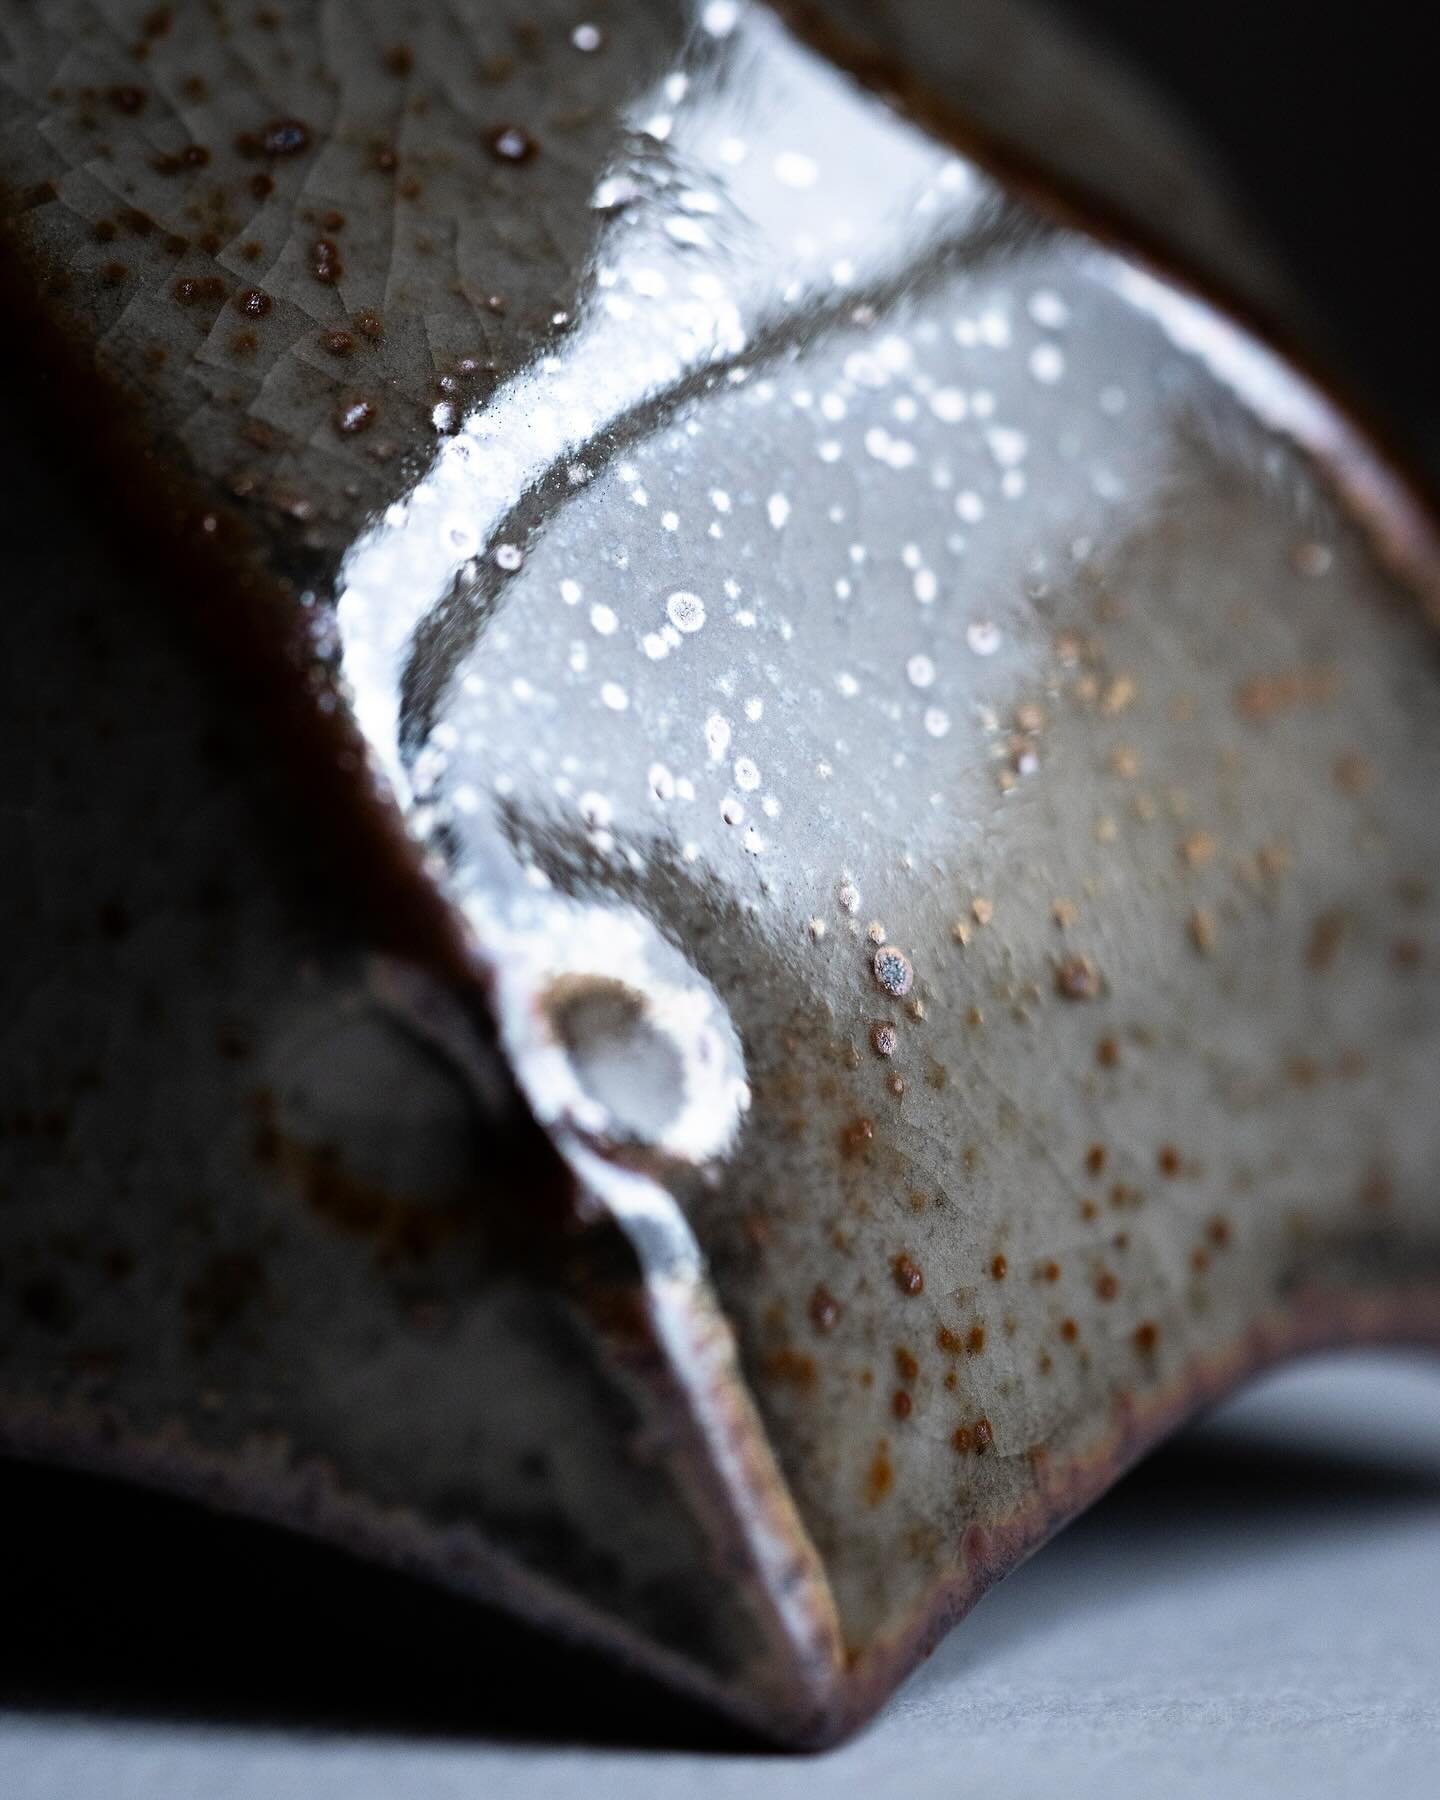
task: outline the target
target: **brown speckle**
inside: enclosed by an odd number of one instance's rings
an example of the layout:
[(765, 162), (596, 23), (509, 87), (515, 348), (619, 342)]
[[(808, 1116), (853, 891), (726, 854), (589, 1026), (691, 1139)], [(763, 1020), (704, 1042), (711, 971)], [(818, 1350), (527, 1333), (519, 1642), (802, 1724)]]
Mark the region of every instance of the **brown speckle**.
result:
[(913, 1385), (919, 1374), (919, 1364), (913, 1353), (903, 1346), (897, 1346), (895, 1352), (895, 1362), (897, 1374), (903, 1382)]
[(203, 302), (219, 304), (225, 299), (226, 283), (216, 276), (203, 277), (183, 277), (176, 281), (172, 289), (172, 296), (179, 305), (187, 307)]
[(1076, 1341), (1079, 1335), (1078, 1323), (1070, 1316), (1061, 1321), (1060, 1330), (1060, 1335), (1068, 1344)]
[(333, 284), (341, 279), (344, 273), (344, 267), (338, 247), (331, 238), (319, 238), (312, 243), (309, 252), (311, 273), (314, 279), (323, 284)]
[(891, 1410), (896, 1418), (900, 1420), (908, 1419), (913, 1409), (913, 1404), (910, 1394), (903, 1389), (897, 1389), (892, 1396)]
[(1175, 1177), (1181, 1172), (1182, 1162), (1179, 1151), (1174, 1145), (1168, 1144), (1161, 1146), (1157, 1154), (1157, 1165), (1161, 1173), (1168, 1177)]
[(840, 1131), (839, 1142), (842, 1155), (848, 1159), (853, 1159), (864, 1154), (874, 1139), (873, 1121), (867, 1117), (857, 1117), (846, 1124)]
[(1119, 1283), (1117, 1277), (1109, 1270), (1102, 1270), (1096, 1277), (1094, 1288), (1097, 1298), (1106, 1303), (1113, 1301), (1119, 1294)]
[(987, 1339), (986, 1329), (983, 1324), (977, 1323), (971, 1327), (967, 1335), (965, 1345), (967, 1353), (971, 1355), (978, 1355), (984, 1351)]
[(785, 1383), (803, 1390), (813, 1387), (816, 1375), (815, 1363), (812, 1357), (789, 1346), (781, 1346), (770, 1353), (766, 1359), (766, 1372), (772, 1380)]
[(1144, 1320), (1136, 1327), (1133, 1340), (1137, 1352), (1144, 1357), (1154, 1354), (1159, 1338), (1159, 1328), (1154, 1321)]
[(1115, 1038), (1107, 1036), (1098, 1041), (1096, 1047), (1096, 1060), (1101, 1067), (1113, 1068), (1119, 1065), (1121, 1058), (1120, 1045)]
[(144, 88), (134, 85), (116, 85), (109, 90), (109, 98), (111, 105), (119, 112), (130, 115), (137, 114), (143, 110), (148, 100), (148, 94)]
[(1106, 1165), (1106, 1150), (1102, 1144), (1097, 1143), (1090, 1146), (1085, 1156), (1085, 1168), (1090, 1175), (1096, 1176), (1103, 1172)]
[(827, 1333), (835, 1328), (841, 1316), (842, 1306), (828, 1288), (821, 1284), (816, 1286), (810, 1298), (808, 1310), (811, 1321), (817, 1331)]
[(1093, 962), (1085, 956), (1076, 956), (1065, 959), (1057, 968), (1055, 979), (1057, 992), (1064, 998), (1073, 1001), (1089, 1001), (1097, 997), (1100, 991), (1100, 976)]
[(319, 341), (321, 346), (327, 353), (339, 357), (349, 356), (355, 348), (355, 340), (350, 332), (336, 329), (322, 333)]
[(1373, 786), (1376, 779), (1375, 765), (1365, 755), (1352, 751), (1341, 755), (1335, 763), (1334, 776), (1337, 785), (1343, 792), (1353, 795), (1363, 794)]
[(292, 118), (271, 120), (265, 127), (260, 140), (261, 147), (265, 155), (272, 157), (287, 157), (302, 153), (310, 148), (311, 134), (305, 122)]
[(1208, 956), (1214, 952), (1217, 935), (1216, 919), (1213, 912), (1209, 908), (1197, 907), (1191, 911), (1187, 919), (1187, 931), (1193, 946), (1198, 953)]
[(892, 1263), (892, 1272), (895, 1283), (902, 1293), (912, 1297), (917, 1296), (923, 1291), (924, 1281), (922, 1270), (907, 1254), (899, 1254)]
[(235, 304), (236, 309), (246, 316), (252, 318), (262, 318), (270, 313), (273, 303), (269, 295), (259, 288), (253, 287), (244, 290), (236, 297)]
[(1192, 868), (1203, 867), (1213, 859), (1218, 848), (1215, 838), (1208, 832), (1201, 830), (1189, 834), (1179, 844), (1179, 855), (1182, 861)]
[(867, 1499), (871, 1505), (877, 1505), (889, 1495), (894, 1486), (894, 1470), (888, 1454), (888, 1447), (882, 1443), (877, 1450), (867, 1470), (865, 1489)]
[(993, 1446), (993, 1429), (988, 1417), (982, 1416), (973, 1427), (975, 1448), (978, 1454), (983, 1454)]
[(898, 1043), (898, 1034), (895, 1025), (887, 1021), (877, 1021), (872, 1026), (870, 1036), (872, 1047), (877, 1054), (883, 1057), (890, 1057), (894, 1052)]
[(383, 54), (382, 65), (387, 73), (397, 78), (404, 78), (410, 75), (414, 67), (414, 52), (405, 44), (397, 43), (387, 48)]
[(1347, 921), (1344, 915), (1336, 910), (1319, 915), (1313, 922), (1305, 953), (1306, 964), (1312, 971), (1323, 972), (1332, 967), (1343, 943), (1347, 930)]
[(952, 1444), (957, 1453), (964, 1454), (969, 1453), (974, 1447), (974, 1437), (970, 1428), (965, 1426), (959, 1426), (952, 1435)]
[(913, 981), (913, 968), (908, 958), (894, 946), (882, 945), (875, 951), (872, 963), (872, 969), (875, 981), (882, 990), (893, 998), (901, 998), (910, 991)]
[(1003, 1254), (996, 1254), (992, 1259), (990, 1270), (992, 1278), (997, 1281), (1004, 1280), (1008, 1271), (1007, 1260)]

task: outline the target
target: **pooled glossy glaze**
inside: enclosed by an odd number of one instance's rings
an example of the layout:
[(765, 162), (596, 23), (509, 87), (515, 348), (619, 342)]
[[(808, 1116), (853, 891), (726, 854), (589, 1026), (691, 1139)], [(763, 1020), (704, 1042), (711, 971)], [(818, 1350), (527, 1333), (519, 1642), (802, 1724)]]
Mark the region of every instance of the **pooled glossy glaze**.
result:
[[(177, 14), (121, 84), (113, 38), (8, 11), (10, 112), (30, 136), (16, 237), (88, 380), (129, 383), (132, 428), (189, 493), (216, 497), (194, 530), (286, 595), (307, 649), (288, 682), (367, 763), (348, 805), (405, 824), (409, 881), (441, 899), (452, 937), (375, 972), (363, 928), (299, 1018), (277, 973), (262, 1035), (280, 1148), (257, 1178), (278, 1223), (259, 1285), (289, 1300), (230, 1371), (241, 1389), (298, 1360), (312, 1371), (261, 1505), (293, 1517), (295, 1470), (323, 1457), (312, 1525), (560, 1615), (784, 1736), (818, 1741), (863, 1717), (944, 1622), (1188, 1409), (1276, 1354), (1330, 1338), (1440, 1336), (1435, 1097), (1440, 1031), (1432, 883), (1440, 754), (1432, 629), (1440, 572), (1425, 512), (1326, 399), (1225, 318), (1135, 258), (1021, 201), (982, 165), (873, 96), (764, 9), (712, 0), (539, 25), (427, 11), (412, 25), (306, 6), (222, 31)], [(539, 1122), (569, 1194), (561, 1249), (521, 1167), (485, 1203), (543, 1241), (512, 1261), (499, 1224), (464, 1213), (476, 1155), (460, 1125), (410, 1127), (438, 1072), (455, 1091), (418, 1114)], [(205, 1377), (181, 1362), (166, 1383), (114, 1384), (137, 1464), (178, 1478), (150, 1440), (168, 1429), (231, 1499), (258, 1504), (226, 1471), (244, 1432), (191, 1404)], [(413, 1255), (446, 1296), (443, 1341), (414, 1342), (392, 1307), (391, 1187), (443, 1188)], [(367, 1143), (370, 1096), (397, 1106), (401, 1150)], [(439, 1369), (450, 1386), (427, 1420), (412, 1409)], [(446, 1567), (457, 1531), (481, 1574)], [(329, 1296), (296, 1311), (329, 1256)]]

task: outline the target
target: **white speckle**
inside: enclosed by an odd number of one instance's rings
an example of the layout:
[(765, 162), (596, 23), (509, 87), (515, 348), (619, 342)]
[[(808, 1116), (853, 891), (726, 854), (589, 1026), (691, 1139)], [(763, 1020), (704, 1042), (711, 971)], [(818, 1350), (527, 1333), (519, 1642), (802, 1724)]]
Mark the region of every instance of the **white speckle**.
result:
[(572, 606), (578, 604), (582, 596), (582, 590), (580, 584), (572, 579), (567, 578), (561, 581), (559, 585), (560, 595), (565, 604)]
[(728, 166), (734, 167), (743, 163), (748, 153), (748, 147), (742, 138), (730, 136), (720, 140), (717, 146), (717, 158)]
[(665, 764), (657, 762), (651, 765), (648, 774), (648, 781), (652, 794), (661, 801), (668, 801), (675, 796), (676, 784), (672, 773)]
[(718, 38), (728, 36), (739, 22), (741, 10), (738, 0), (707, 0), (701, 15), (701, 23), (708, 34)]
[(1053, 343), (1042, 343), (1032, 348), (1028, 360), (1031, 374), (1036, 380), (1046, 384), (1053, 384), (1061, 379), (1065, 366), (1063, 354)]
[(578, 674), (584, 673), (588, 667), (588, 652), (584, 644), (578, 642), (572, 645), (568, 658), (568, 665), (572, 672)]
[(790, 515), (791, 505), (787, 497), (782, 494), (778, 493), (771, 495), (767, 503), (767, 511), (771, 526), (778, 531), (784, 527)]
[(946, 423), (959, 423), (967, 417), (969, 409), (965, 394), (958, 388), (947, 386), (937, 389), (930, 397), (929, 404), (931, 410), (937, 418)]
[(916, 452), (914, 444), (905, 439), (893, 437), (884, 427), (873, 426), (864, 434), (864, 446), (868, 454), (897, 471), (912, 467), (916, 460)]
[(752, 792), (760, 785), (760, 772), (753, 760), (747, 757), (740, 757), (734, 762), (732, 771), (737, 786), (743, 791)]
[(580, 23), (571, 32), (571, 44), (578, 50), (585, 53), (594, 53), (602, 47), (603, 35), (598, 27), (590, 23)]
[(523, 702), (532, 699), (535, 691), (532, 684), (525, 677), (515, 677), (511, 683), (511, 691), (515, 698)]
[(1298, 544), (1293, 553), (1293, 562), (1298, 574), (1317, 579), (1330, 571), (1334, 560), (1333, 551), (1323, 543), (1312, 541)]
[(668, 510), (661, 515), (660, 523), (663, 529), (673, 532), (678, 529), (679, 521), (678, 514), (672, 510)]
[(1023, 433), (1011, 427), (996, 426), (987, 429), (986, 438), (992, 455), (997, 463), (1004, 467), (1013, 467), (1023, 460), (1028, 450), (1028, 441)]
[(822, 416), (831, 423), (839, 422), (846, 416), (847, 408), (844, 400), (838, 393), (828, 392), (820, 399), (819, 408)]
[(585, 823), (593, 828), (602, 828), (607, 826), (613, 821), (613, 807), (609, 798), (593, 789), (581, 794), (578, 801), (578, 808)]
[(978, 320), (977, 325), (980, 341), (993, 348), (1004, 348), (1011, 342), (1011, 332), (1008, 317), (997, 308), (992, 307), (986, 310)]
[(773, 819), (779, 817), (782, 809), (779, 800), (773, 795), (766, 795), (761, 802), (762, 810), (767, 817)]
[(972, 490), (966, 489), (957, 494), (954, 503), (955, 510), (958, 516), (967, 523), (974, 524), (983, 519), (985, 512), (984, 502), (979, 494)]
[(745, 816), (745, 805), (736, 795), (726, 795), (720, 805), (720, 816), (725, 823), (732, 826), (741, 823)]
[(926, 567), (915, 571), (912, 584), (916, 599), (922, 604), (931, 604), (938, 594), (938, 583), (934, 572)]
[(621, 712), (628, 708), (629, 698), (624, 688), (615, 682), (606, 682), (601, 686), (600, 695), (603, 704), (610, 710)]
[(723, 514), (728, 514), (731, 510), (732, 502), (728, 492), (721, 489), (711, 489), (709, 496), (710, 500), (715, 510)]
[(667, 617), (677, 631), (687, 634), (698, 632), (705, 625), (706, 613), (704, 603), (697, 594), (683, 590), (677, 590), (669, 595), (666, 602)]
[(855, 677), (848, 672), (842, 671), (836, 675), (834, 683), (837, 690), (843, 697), (848, 698), (854, 697), (859, 691), (859, 684)]
[(747, 719), (753, 723), (759, 721), (763, 715), (764, 705), (763, 700), (757, 696), (753, 696), (745, 700), (744, 708)]
[(852, 915), (858, 912), (860, 901), (859, 891), (852, 881), (845, 877), (840, 883), (837, 892), (837, 899), (843, 910)]
[(930, 687), (934, 682), (936, 673), (935, 666), (931, 658), (923, 654), (915, 654), (906, 663), (906, 675), (913, 686), (922, 689)]
[(494, 560), (497, 566), (507, 572), (516, 572), (522, 565), (524, 557), (523, 551), (519, 546), (502, 542), (494, 551)]
[(1019, 469), (1008, 469), (1002, 476), (1000, 485), (1002, 493), (1008, 499), (1017, 499), (1025, 493), (1027, 486), (1025, 472)]
[(842, 445), (838, 440), (832, 439), (821, 440), (818, 446), (818, 454), (822, 462), (832, 464), (839, 461), (842, 455)]
[(813, 158), (796, 151), (783, 151), (774, 159), (773, 171), (777, 180), (784, 186), (802, 190), (814, 187), (819, 178), (819, 167)]
[(758, 829), (752, 824), (746, 827), (742, 840), (743, 847), (749, 854), (758, 855), (764, 852), (764, 841)]
[(1102, 389), (1099, 396), (1100, 409), (1109, 416), (1117, 416), (1125, 410), (1127, 399), (1124, 389), (1116, 385), (1111, 385)]
[(812, 941), (819, 942), (825, 937), (827, 930), (826, 922), (818, 916), (812, 916), (807, 922), (807, 930)]
[(1070, 309), (1061, 297), (1051, 290), (1041, 289), (1032, 294), (1028, 303), (1028, 310), (1032, 319), (1043, 328), (1055, 330), (1063, 329), (1070, 319)]
[(716, 762), (723, 760), (730, 745), (732, 733), (729, 721), (717, 713), (712, 713), (706, 720), (704, 731), (711, 761)]
[(609, 606), (597, 602), (590, 608), (590, 622), (594, 631), (603, 636), (613, 635), (619, 623), (616, 614)]
[(455, 811), (463, 815), (472, 815), (479, 810), (480, 802), (477, 790), (471, 784), (463, 783), (456, 788), (452, 796), (452, 803)]
[(668, 654), (671, 647), (668, 641), (660, 632), (648, 632), (642, 638), (641, 643), (643, 652), (650, 660), (657, 661), (662, 659)]
[(1001, 646), (1002, 635), (998, 627), (990, 620), (972, 622), (967, 628), (966, 635), (968, 646), (973, 653), (980, 656), (989, 656), (995, 654)]
[(948, 714), (940, 707), (931, 707), (926, 710), (923, 721), (926, 732), (936, 739), (944, 737), (949, 731), (951, 722)]

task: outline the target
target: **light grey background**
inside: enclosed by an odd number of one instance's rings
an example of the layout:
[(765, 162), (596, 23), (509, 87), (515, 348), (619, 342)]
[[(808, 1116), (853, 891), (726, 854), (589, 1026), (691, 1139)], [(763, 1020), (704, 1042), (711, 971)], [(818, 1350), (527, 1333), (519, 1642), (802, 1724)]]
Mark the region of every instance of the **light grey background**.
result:
[[(1047, 1795), (1300, 1800), (1435, 1800), (1440, 1778), (1440, 1363), (1350, 1356), (1321, 1361), (1272, 1377), (1155, 1459), (985, 1600), (860, 1739), (823, 1759), (589, 1747), (567, 1742), (570, 1696), (556, 1689), (549, 1742), (511, 1742), (491, 1731), (322, 1730), (249, 1718), (239, 1725), (120, 1712), (99, 1716), (49, 1700), (0, 1714), (0, 1796), (12, 1800), (471, 1800), (631, 1800), (694, 1795), (713, 1800), (769, 1800), (818, 1793), (830, 1800), (983, 1796), (988, 1800)], [(275, 1630), (286, 1630), (286, 1594), (275, 1594)], [(394, 1643), (397, 1665), (416, 1647)]]

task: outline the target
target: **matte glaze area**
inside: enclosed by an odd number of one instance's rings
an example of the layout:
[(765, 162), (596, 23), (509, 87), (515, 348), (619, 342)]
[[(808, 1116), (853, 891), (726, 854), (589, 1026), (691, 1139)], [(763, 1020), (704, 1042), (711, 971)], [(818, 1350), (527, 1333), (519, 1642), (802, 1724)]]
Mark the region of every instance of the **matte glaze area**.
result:
[[(262, 1498), (224, 1473), (254, 1421), (217, 1422), (193, 1340), (163, 1383), (133, 1354), (107, 1394), (151, 1477), (180, 1478), (137, 1441), (158, 1431), (207, 1461), (223, 1499), (295, 1516), (296, 1471), (323, 1458), (311, 1525), (454, 1578), (598, 1636), (776, 1733), (818, 1742), (871, 1709), (940, 1626), (1189, 1409), (1267, 1361), (1313, 1341), (1440, 1336), (1437, 1128), (1435, 549), (1426, 514), (1322, 396), (1231, 323), (1138, 260), (1069, 226), (868, 92), (760, 7), (627, 5), (594, 20), (292, 8), (241, 23), (52, 6), (0, 12), (17, 245), (100, 410), (118, 383), (134, 431), (228, 570), (281, 597), (305, 655), (271, 684), (318, 715), (354, 786), (339, 805), (409, 839), (385, 864), (445, 917), (381, 966), (362, 920), (303, 1009), (270, 967), (259, 1031), (282, 1151), (217, 1207), (239, 1243), (273, 1210), (262, 1287), (292, 1298), (228, 1369), (290, 1433)], [(323, 910), (260, 855), (246, 882), (285, 918), (226, 974), (239, 994), (280, 939), (324, 946)], [(44, 1417), (69, 1403), (21, 1328), (16, 1411)], [(488, 1130), (522, 1145), (504, 1179), (475, 1173)], [(425, 1225), (395, 1225), (399, 1188), (425, 1192)], [(395, 1258), (425, 1266), (400, 1323)], [(63, 1452), (104, 1461), (88, 1411)], [(440, 1308), (441, 1337), (413, 1343), (414, 1305)], [(423, 1420), (410, 1408), (443, 1374), (450, 1397)], [(263, 635), (258, 602), (213, 596)]]

